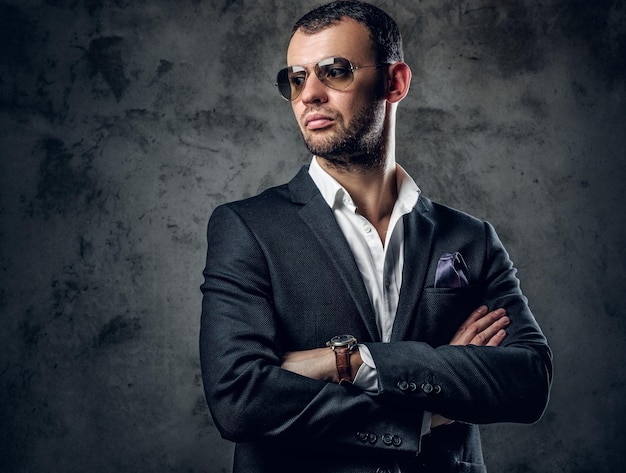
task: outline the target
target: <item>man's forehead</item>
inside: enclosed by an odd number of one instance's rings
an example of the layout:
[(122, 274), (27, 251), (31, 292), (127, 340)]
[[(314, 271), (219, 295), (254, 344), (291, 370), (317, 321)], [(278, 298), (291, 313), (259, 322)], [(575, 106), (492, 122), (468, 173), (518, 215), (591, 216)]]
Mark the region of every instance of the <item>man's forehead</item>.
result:
[(346, 18), (315, 33), (307, 33), (300, 30), (296, 31), (290, 41), (287, 53), (287, 61), (289, 65), (314, 63), (322, 59), (333, 56), (341, 56), (356, 62), (364, 60), (376, 59), (372, 40), (368, 28), (363, 24), (351, 19)]

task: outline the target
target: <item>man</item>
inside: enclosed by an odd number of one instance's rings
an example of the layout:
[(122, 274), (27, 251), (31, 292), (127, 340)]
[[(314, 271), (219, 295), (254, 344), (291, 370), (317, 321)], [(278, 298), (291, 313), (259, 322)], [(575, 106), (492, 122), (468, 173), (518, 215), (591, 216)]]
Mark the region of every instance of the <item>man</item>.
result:
[(313, 159), (291, 182), (248, 199), (218, 207), (209, 221), (200, 345), (204, 387), (213, 418), (223, 437), (236, 442), (234, 472), (485, 472), (477, 425), (486, 422), (535, 422), (545, 410), (551, 379), (551, 353), (521, 291), (508, 255), (489, 224), (426, 199), (395, 159), (395, 123), (397, 106), (409, 90), (411, 71), (403, 61), (400, 35), (394, 21), (377, 8), (358, 2), (335, 2), (312, 11), (296, 23), (287, 52), (287, 67), (278, 73), (278, 89), (290, 103)]

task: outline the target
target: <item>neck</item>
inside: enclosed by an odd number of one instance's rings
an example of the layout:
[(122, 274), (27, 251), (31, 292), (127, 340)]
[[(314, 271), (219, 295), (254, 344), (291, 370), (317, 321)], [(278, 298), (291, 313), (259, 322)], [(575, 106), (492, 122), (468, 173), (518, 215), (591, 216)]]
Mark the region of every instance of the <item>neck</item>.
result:
[(351, 164), (339, 164), (321, 157), (317, 158), (320, 166), (346, 189), (357, 207), (357, 212), (364, 217), (376, 228), (384, 244), (388, 224), (397, 198), (395, 147), (394, 118), (395, 114), (388, 114), (386, 120), (384, 142), (379, 156), (360, 161), (370, 163), (366, 165), (359, 165), (359, 159), (351, 159)]

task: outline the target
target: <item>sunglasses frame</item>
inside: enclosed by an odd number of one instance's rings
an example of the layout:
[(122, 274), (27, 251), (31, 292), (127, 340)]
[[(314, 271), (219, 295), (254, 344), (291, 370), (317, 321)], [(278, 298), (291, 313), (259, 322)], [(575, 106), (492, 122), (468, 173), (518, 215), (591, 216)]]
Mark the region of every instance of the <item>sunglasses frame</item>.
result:
[[(297, 99), (302, 92), (310, 75), (309, 69), (313, 68), (313, 71), (320, 82), (326, 86), (334, 90), (346, 90), (354, 81), (354, 72), (359, 69), (376, 67), (377, 68), (387, 64), (379, 64), (360, 66), (355, 66), (348, 59), (338, 56), (333, 56), (316, 62), (303, 65), (296, 65), (283, 68), (277, 74), (277, 78), (275, 84), (282, 98), (291, 102)], [(350, 80), (343, 86), (337, 87), (332, 85), (334, 79), (329, 73), (333, 65), (338, 64), (338, 61), (345, 61), (346, 65), (346, 71), (350, 71)], [(304, 71), (304, 80), (299, 88), (294, 88), (292, 81), (290, 79), (290, 72), (293, 74), (300, 74)], [(288, 88), (290, 97), (286, 97), (282, 91)], [(294, 90), (298, 92), (294, 95), (290, 94)], [(327, 72), (323, 68), (330, 68)]]

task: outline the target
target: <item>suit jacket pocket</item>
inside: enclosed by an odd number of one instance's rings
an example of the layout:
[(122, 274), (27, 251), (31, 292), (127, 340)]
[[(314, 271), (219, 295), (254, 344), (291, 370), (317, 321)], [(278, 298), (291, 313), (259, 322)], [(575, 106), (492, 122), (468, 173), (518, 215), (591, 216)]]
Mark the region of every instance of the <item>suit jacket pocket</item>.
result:
[(426, 288), (422, 296), (418, 309), (416, 324), (416, 336), (419, 341), (424, 341), (434, 347), (448, 344), (460, 326), (480, 304), (478, 290), (473, 285), (461, 288), (450, 289), (442, 288)]

